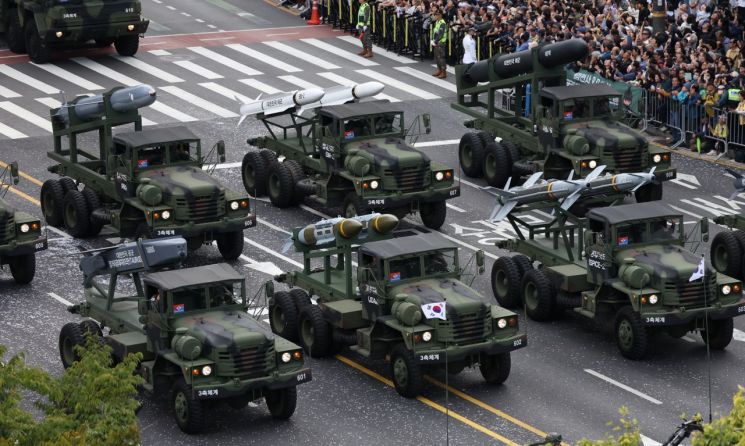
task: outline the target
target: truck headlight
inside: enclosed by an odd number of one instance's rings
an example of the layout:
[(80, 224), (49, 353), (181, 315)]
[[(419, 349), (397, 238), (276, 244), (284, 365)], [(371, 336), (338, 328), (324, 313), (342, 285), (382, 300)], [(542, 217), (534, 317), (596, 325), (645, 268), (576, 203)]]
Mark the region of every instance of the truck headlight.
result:
[(444, 173), (442, 172), (436, 172), (435, 177), (436, 180), (438, 181), (442, 181), (444, 178)]
[(202, 367), (201, 371), (203, 376), (210, 376), (212, 372), (212, 368), (208, 365), (203, 367)]
[(135, 27), (133, 24), (129, 24), (127, 27), (127, 30), (131, 32), (132, 31), (136, 28)]
[(659, 299), (657, 295), (655, 294), (651, 294), (648, 299), (649, 303), (654, 305), (655, 304), (657, 303)]
[(379, 182), (376, 180), (374, 180), (370, 182), (370, 188), (374, 190), (378, 188), (379, 186)]
[(500, 318), (497, 323), (497, 325), (500, 329), (504, 329), (507, 325), (507, 320), (504, 318)]
[(432, 335), (431, 332), (427, 331), (422, 334), (422, 338), (424, 342), (428, 342), (432, 339)]
[(291, 361), (292, 357), (292, 355), (288, 352), (284, 352), (281, 356), (281, 358), (282, 362), (287, 363)]
[(30, 231), (30, 227), (28, 224), (24, 223), (25, 224), (20, 225), (20, 230), (22, 233), (26, 233)]
[(656, 163), (656, 164), (661, 162), (662, 160), (662, 156), (659, 154), (655, 154), (652, 159), (653, 159), (653, 162)]
[(61, 31), (57, 31), (55, 34), (57, 38), (59, 38), (63, 37), (63, 32)]
[(171, 213), (169, 210), (165, 210), (161, 212), (161, 216), (163, 220), (167, 220), (170, 218), (171, 214)]
[(597, 164), (597, 161), (595, 160), (590, 160), (588, 164), (589, 168), (593, 169), (596, 168)]
[(230, 202), (230, 209), (234, 211), (238, 210), (240, 206), (240, 203), (237, 201), (234, 201)]
[(732, 290), (730, 285), (723, 285), (721, 289), (723, 295), (729, 295), (730, 294)]

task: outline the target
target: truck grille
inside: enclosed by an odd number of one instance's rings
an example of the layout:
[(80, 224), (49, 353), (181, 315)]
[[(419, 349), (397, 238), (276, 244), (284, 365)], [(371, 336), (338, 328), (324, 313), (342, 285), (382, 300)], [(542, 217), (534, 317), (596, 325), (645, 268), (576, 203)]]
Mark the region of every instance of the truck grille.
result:
[(462, 314), (457, 313), (449, 307), (447, 310), (448, 321), (437, 321), (438, 341), (443, 342), (452, 342), (459, 345), (464, 345), (476, 343), (484, 340), (487, 325), (490, 321), (490, 313), (485, 306), (482, 305), (479, 311), (470, 313)]
[(265, 346), (246, 348), (236, 351), (218, 351), (219, 372), (220, 376), (240, 377), (245, 379), (258, 377), (266, 374), (267, 365), (271, 364), (271, 359), (274, 354), (274, 346), (270, 343)]
[(643, 160), (647, 158), (647, 149), (631, 148), (604, 148), (602, 163), (612, 168), (613, 171), (620, 172), (636, 172), (641, 170), (644, 166)]
[[(135, 2), (130, 0), (116, 1), (107, 0), (103, 1), (86, 1), (86, 5), (80, 5), (66, 4), (63, 8), (59, 8), (60, 13), (71, 14), (76, 14), (74, 19), (66, 18), (58, 18), (53, 21), (53, 26), (65, 28), (68, 25), (82, 21), (86, 24), (118, 22), (134, 22), (139, 20), (138, 13), (130, 12), (124, 12), (129, 8), (138, 11), (135, 7)], [(90, 11), (96, 11), (95, 15)]]
[(665, 292), (675, 294), (679, 297), (679, 305), (688, 308), (697, 308), (704, 307), (705, 298), (709, 305), (717, 299), (718, 293), (715, 274), (711, 274), (706, 280), (706, 287), (704, 296), (704, 285), (701, 281), (689, 282), (687, 280), (676, 282), (669, 281), (665, 283)]
[(180, 198), (176, 198), (176, 206), (181, 209), (187, 209), (186, 219), (192, 221), (198, 221), (213, 220), (221, 216), (225, 213), (225, 196), (224, 192), (220, 192), (217, 200), (213, 194), (207, 195), (197, 196), (192, 199)]
[(430, 163), (426, 162), (419, 166), (407, 167), (403, 167), (396, 169), (384, 169), (385, 180), (384, 187), (388, 190), (413, 191), (421, 189), (429, 183), (431, 173), (430, 168)]
[(0, 216), (0, 244), (6, 243), (14, 238), (15, 234), (15, 223), (13, 214), (6, 212), (6, 216)]

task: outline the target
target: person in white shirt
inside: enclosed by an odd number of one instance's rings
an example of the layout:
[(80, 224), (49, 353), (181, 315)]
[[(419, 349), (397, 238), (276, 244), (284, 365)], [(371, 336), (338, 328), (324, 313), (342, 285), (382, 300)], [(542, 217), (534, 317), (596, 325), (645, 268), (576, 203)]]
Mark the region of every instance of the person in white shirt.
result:
[(476, 27), (470, 27), (467, 32), (463, 39), (463, 47), (464, 53), (462, 63), (467, 64), (476, 63), (476, 43), (474, 37), (476, 31)]

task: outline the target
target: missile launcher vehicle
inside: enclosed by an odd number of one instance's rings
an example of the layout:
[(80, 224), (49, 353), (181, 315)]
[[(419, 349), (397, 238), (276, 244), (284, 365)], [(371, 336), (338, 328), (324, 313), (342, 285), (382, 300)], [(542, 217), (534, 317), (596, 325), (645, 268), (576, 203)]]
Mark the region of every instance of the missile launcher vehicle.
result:
[(36, 264), (35, 253), (47, 249), (47, 238), (42, 233), (41, 223), (39, 219), (27, 213), (16, 210), (8, 202), (3, 199), (10, 187), (19, 183), (19, 173), (17, 163), (13, 162), (5, 167), (0, 174), (0, 268), (4, 265), (8, 265), (12, 276), (17, 284), (26, 284), (32, 281), (35, 275)]
[[(492, 290), (499, 304), (507, 308), (525, 307), (528, 317), (538, 321), (550, 321), (567, 308), (606, 327), (612, 327), (616, 343), (622, 355), (633, 360), (644, 357), (656, 333), (664, 332), (680, 338), (690, 331), (698, 331), (712, 349), (723, 350), (733, 337), (733, 317), (745, 315), (745, 301), (740, 280), (717, 272), (706, 263), (704, 258), (689, 251), (684, 244), (708, 241), (708, 219), (699, 221), (701, 240), (686, 239), (683, 229), (683, 216), (666, 205), (658, 203), (640, 203), (593, 208), (582, 219), (562, 208), (556, 200), (522, 204), (514, 208), (506, 217), (517, 235), (516, 239), (498, 241), (495, 245), (516, 254), (498, 258), (493, 265), (491, 273)], [(554, 216), (550, 221), (534, 223), (520, 215), (528, 210), (554, 210)]]
[(191, 268), (177, 268), (186, 256), (186, 241), (180, 237), (141, 240), (94, 251), (80, 261), (80, 267), (84, 276), (84, 302), (67, 307), (70, 312), (85, 317), (84, 322), (64, 324), (59, 336), (59, 352), (65, 369), (78, 359), (77, 346), (85, 344), (87, 334), (100, 339), (112, 348), (112, 362), (120, 361), (132, 352), (143, 355), (137, 371), (144, 379), (144, 390), (157, 396), (171, 395), (176, 423), (186, 433), (198, 433), (204, 427), (208, 404), (221, 401), (237, 409), (245, 407), (249, 402), (263, 398), (273, 418), (287, 419), (295, 412), (297, 393), (296, 386), (311, 380), (311, 370), (304, 365), (303, 352), (299, 346), (273, 334), (270, 329), (248, 314), (245, 278), (227, 264), (215, 264)]
[[(247, 152), (242, 161), (242, 178), (247, 191), (258, 196), (267, 194), (274, 205), (283, 208), (299, 204), (309, 195), (326, 207), (342, 206), (344, 216), (364, 215), (372, 211), (389, 212), (401, 217), (418, 211), (425, 226), (435, 229), (441, 227), (446, 217), (446, 200), (460, 195), (460, 185), (456, 183), (453, 169), (435, 162), (406, 142), (406, 137), (417, 137), (412, 128), (430, 130), (429, 115), (424, 115), (415, 121), (409, 129), (405, 128), (403, 111), (400, 106), (383, 101), (348, 103), (379, 93), (384, 86), (376, 81), (357, 85), (333, 87), (322, 91), (322, 97), (314, 101), (318, 89), (304, 90), (299, 102), (298, 92), (278, 93), (270, 98), (241, 106), (242, 121), (248, 114), (256, 113), (269, 132), (268, 136), (248, 138), (248, 144), (261, 149)], [(308, 118), (302, 116), (303, 111), (313, 109), (314, 115)]]
[[(721, 215), (714, 218), (714, 222), (730, 229), (721, 231), (714, 236), (710, 249), (710, 256), (713, 267), (720, 272), (745, 281), (745, 213)], [(734, 177), (734, 190), (729, 199), (734, 200), (745, 191), (745, 176), (731, 169), (724, 169)]]
[[(228, 189), (203, 168), (215, 151), (222, 161), (225, 157), (224, 143), (220, 140), (204, 158), (200, 139), (185, 127), (178, 127), (142, 130), (142, 119), (137, 110), (154, 102), (157, 94), (151, 86), (139, 85), (125, 88), (117, 87), (101, 95), (77, 98), (51, 110), (54, 145), (48, 156), (57, 163), (47, 169), (62, 177), (45, 181), (41, 190), (41, 208), (47, 223), (53, 226), (64, 226), (73, 237), (87, 237), (97, 235), (104, 224), (110, 224), (121, 237), (157, 237), (179, 235), (186, 237), (190, 250), (198, 249), (202, 244), (216, 241), (220, 252), (225, 260), (234, 260), (243, 252), (243, 229), (254, 226), (256, 222), (247, 194)], [(84, 137), (97, 137), (98, 148), (91, 150), (80, 147)], [(112, 134), (112, 128), (133, 125), (134, 131)], [(80, 191), (77, 185), (85, 185)]]
[[(622, 122), (624, 109), (620, 93), (605, 84), (566, 86), (566, 64), (586, 58), (588, 51), (586, 43), (579, 38), (538, 46), (529, 50), (498, 56), (469, 65), (456, 66), (457, 100), (450, 106), (470, 117), (464, 125), (477, 131), (464, 134), (459, 144), (459, 159), (463, 174), (472, 177), (483, 177), (490, 186), (502, 188), (510, 177), (514, 186), (523, 177), (542, 170), (546, 179), (566, 179), (571, 171), (577, 179), (584, 177), (600, 165), (605, 165), (608, 173), (648, 172), (654, 166), (657, 182), (647, 184), (635, 192), (637, 202), (660, 200), (662, 193), (662, 181), (674, 179), (677, 171), (670, 166), (670, 154), (663, 149), (651, 146), (642, 135)], [(499, 100), (506, 90), (514, 95), (514, 101), (502, 106)]]
[(140, 0), (97, 0), (67, 1), (25, 0), (0, 0), (0, 32), (4, 33), (8, 48), (15, 53), (28, 53), (29, 58), (36, 63), (46, 63), (52, 58), (55, 49), (92, 40), (100, 47), (109, 46), (113, 43), (117, 52), (124, 56), (133, 56), (138, 50), (140, 36), (146, 32), (150, 21), (143, 18)]
[[(399, 220), (391, 214), (374, 214), (348, 218), (341, 217), (294, 229), (288, 245), (303, 253), (303, 269), (275, 276), (276, 281), (291, 286), (291, 290), (274, 292), (272, 281), (267, 284), (270, 323), (274, 332), (291, 340), (297, 340), (312, 357), (330, 356), (337, 348), (347, 346), (364, 357), (389, 360), (396, 391), (406, 397), (417, 397), (423, 386), (423, 369), (446, 366), (449, 373), (457, 373), (466, 367), (478, 367), (487, 383), (500, 384), (509, 376), (511, 364), (510, 352), (528, 345), (526, 334), (519, 331), (517, 314), (496, 305), (465, 283), (465, 271), (474, 258), (479, 274), (483, 272), (484, 252), (479, 250), (463, 269), (458, 258), (458, 247), (434, 232), (426, 234), (394, 233)], [(315, 305), (308, 296), (317, 296)]]

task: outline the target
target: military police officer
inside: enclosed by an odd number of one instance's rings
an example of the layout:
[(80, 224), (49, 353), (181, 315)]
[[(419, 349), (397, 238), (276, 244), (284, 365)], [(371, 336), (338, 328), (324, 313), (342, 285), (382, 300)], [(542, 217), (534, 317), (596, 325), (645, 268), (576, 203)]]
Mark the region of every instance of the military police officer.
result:
[(359, 0), (360, 6), (358, 12), (357, 23), (356, 28), (361, 34), (360, 38), (362, 42), (363, 49), (358, 55), (368, 58), (373, 57), (372, 48), (372, 41), (371, 32), (369, 31), (371, 20), (371, 8), (367, 1), (368, 0)]
[(448, 29), (445, 21), (442, 17), (442, 12), (438, 10), (434, 12), (435, 24), (431, 43), (434, 51), (434, 58), (438, 70), (432, 75), (441, 78), (446, 78), (446, 65), (445, 51), (448, 35)]

